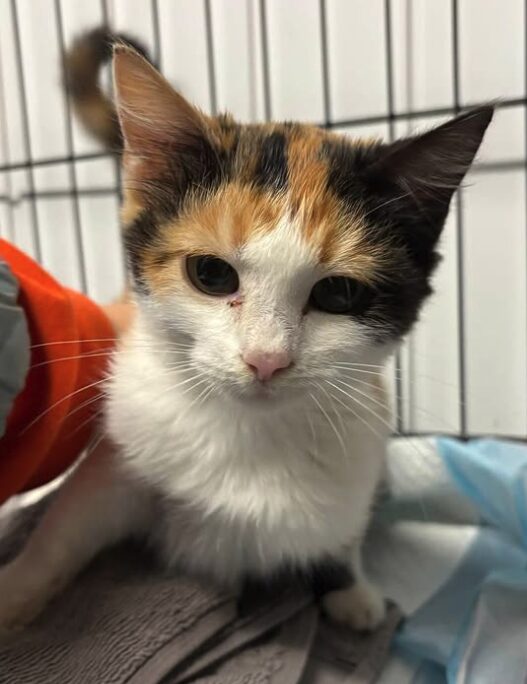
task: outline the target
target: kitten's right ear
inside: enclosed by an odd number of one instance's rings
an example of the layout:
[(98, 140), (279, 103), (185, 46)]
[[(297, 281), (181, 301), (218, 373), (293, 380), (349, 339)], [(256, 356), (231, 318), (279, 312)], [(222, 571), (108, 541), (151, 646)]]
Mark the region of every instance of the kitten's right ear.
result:
[(414, 204), (414, 210), (420, 208), (424, 216), (446, 213), (451, 197), (460, 184), (470, 167), (479, 148), (486, 130), (493, 116), (494, 106), (486, 105), (464, 113), (429, 131), (391, 144), (385, 148), (381, 157), (369, 170), (370, 177), (375, 178), (389, 190), (398, 195), (402, 190), (409, 202)]
[(117, 43), (114, 48), (113, 71), (117, 111), (127, 152), (140, 157), (165, 151), (167, 145), (185, 148), (197, 139), (206, 135), (205, 117), (182, 97), (147, 60), (127, 45)]

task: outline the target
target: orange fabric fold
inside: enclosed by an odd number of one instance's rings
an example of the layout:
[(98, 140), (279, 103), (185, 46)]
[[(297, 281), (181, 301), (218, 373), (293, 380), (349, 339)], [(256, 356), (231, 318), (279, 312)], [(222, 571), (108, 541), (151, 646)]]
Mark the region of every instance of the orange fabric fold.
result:
[(100, 408), (102, 386), (99, 381), (104, 379), (110, 352), (115, 344), (115, 334), (109, 321), (100, 307), (83, 295), (62, 286), (29, 257), (4, 240), (0, 240), (0, 257), (7, 262), (20, 285), (19, 302), (26, 314), (31, 340), (31, 362), (24, 389), (16, 399), (7, 421), (7, 429), (0, 441), (0, 503), (16, 493), (42, 485), (59, 475), (73, 463), (86, 446), (91, 436), (95, 417)]

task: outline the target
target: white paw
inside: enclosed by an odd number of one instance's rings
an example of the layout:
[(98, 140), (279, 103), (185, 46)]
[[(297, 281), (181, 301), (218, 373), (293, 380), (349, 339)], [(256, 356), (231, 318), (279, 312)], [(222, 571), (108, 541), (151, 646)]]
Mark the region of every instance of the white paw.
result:
[(386, 611), (384, 599), (378, 589), (372, 584), (365, 582), (361, 582), (347, 588), (330, 592), (324, 596), (322, 601), (325, 612), (336, 621), (350, 626), (354, 629), (360, 631), (372, 631), (381, 624), (385, 617)]

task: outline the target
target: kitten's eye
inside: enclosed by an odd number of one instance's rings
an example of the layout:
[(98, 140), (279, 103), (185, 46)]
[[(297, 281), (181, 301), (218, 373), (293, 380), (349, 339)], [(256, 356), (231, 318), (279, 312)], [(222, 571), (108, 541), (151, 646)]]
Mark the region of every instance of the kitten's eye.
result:
[(311, 292), (310, 299), (310, 304), (312, 307), (325, 312), (335, 314), (359, 314), (364, 312), (371, 301), (372, 291), (364, 285), (356, 280), (346, 277), (338, 276), (324, 278), (315, 284)]
[(187, 274), (192, 284), (199, 290), (204, 293), (215, 296), (221, 296), (235, 293), (239, 287), (239, 279), (236, 270), (229, 264), (223, 260), (213, 256), (192, 256), (187, 258), (186, 262)]

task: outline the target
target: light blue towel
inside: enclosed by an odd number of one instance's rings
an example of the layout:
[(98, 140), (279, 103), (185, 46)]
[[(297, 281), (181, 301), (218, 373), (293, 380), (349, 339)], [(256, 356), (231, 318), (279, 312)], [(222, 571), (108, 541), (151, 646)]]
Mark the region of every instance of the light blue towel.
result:
[(527, 445), (488, 439), (465, 443), (441, 437), (435, 440), (396, 440), (390, 450), (389, 469), (391, 496), (380, 508), (367, 547), (367, 560), (373, 574), (391, 598), (399, 602), (408, 617), (398, 635), (394, 659), (406, 664), (397, 668), (397, 676), (387, 675), (381, 682), (395, 684), (524, 684), (527, 680)]

